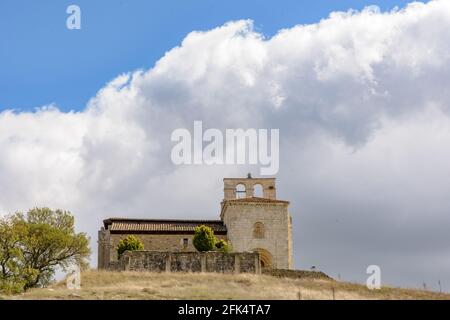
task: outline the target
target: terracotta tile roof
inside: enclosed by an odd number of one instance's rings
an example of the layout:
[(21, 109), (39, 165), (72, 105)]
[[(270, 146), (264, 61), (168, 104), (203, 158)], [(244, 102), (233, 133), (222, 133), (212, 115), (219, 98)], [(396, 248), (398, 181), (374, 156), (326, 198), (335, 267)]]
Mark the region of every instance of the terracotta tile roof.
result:
[(105, 229), (109, 229), (111, 233), (152, 233), (156, 234), (175, 233), (180, 233), (187, 234), (194, 233), (196, 227), (200, 225), (205, 225), (211, 227), (216, 234), (226, 234), (227, 230), (226, 227), (221, 220), (172, 220), (150, 219), (139, 219), (117, 218), (111, 218), (103, 221)]
[(226, 200), (226, 202), (235, 203), (242, 203), (240, 202), (247, 203), (284, 203), (289, 204), (289, 201), (280, 200), (264, 198), (254, 197), (250, 197), (252, 198), (242, 198), (238, 199)]

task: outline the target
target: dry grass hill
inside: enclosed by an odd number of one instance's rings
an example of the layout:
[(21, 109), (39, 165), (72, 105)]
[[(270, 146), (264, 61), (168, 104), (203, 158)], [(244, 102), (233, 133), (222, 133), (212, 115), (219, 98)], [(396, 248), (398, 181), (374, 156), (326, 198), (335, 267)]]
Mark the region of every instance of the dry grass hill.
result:
[(164, 299), (303, 299), (333, 299), (333, 290), (335, 300), (346, 299), (450, 299), (450, 294), (443, 294), (419, 290), (384, 287), (379, 290), (369, 290), (363, 285), (334, 281), (323, 274), (306, 272), (294, 274), (262, 275), (239, 274), (241, 275), (211, 274), (150, 273), (124, 272), (88, 271), (81, 274), (81, 290), (68, 290), (64, 281), (57, 283), (46, 288), (34, 289), (20, 295), (2, 297), (6, 299)]

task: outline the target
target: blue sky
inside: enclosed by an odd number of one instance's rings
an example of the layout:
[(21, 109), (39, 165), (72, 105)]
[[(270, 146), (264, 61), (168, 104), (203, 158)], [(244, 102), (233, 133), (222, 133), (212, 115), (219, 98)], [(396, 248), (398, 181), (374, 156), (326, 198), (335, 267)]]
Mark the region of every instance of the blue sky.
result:
[[(2, 0), (0, 4), (0, 110), (13, 108), (22, 111), (30, 110), (53, 102), (63, 111), (83, 109), (86, 103), (105, 83), (121, 73), (141, 68), (149, 68), (168, 50), (179, 44), (186, 34), (194, 30), (208, 30), (231, 20), (254, 19), (256, 29), (269, 37), (280, 29), (295, 25), (316, 22), (335, 10), (360, 9), (368, 5), (377, 5), (383, 10), (389, 10), (396, 6), (402, 7), (410, 1), (402, 0), (350, 0), (334, 1), (330, 0), (314, 1), (285, 0), (279, 1), (222, 1), (202, 0), (180, 1), (121, 1), (117, 0), (99, 1), (64, 1), (60, 0), (43, 1)], [(66, 26), (66, 7), (71, 4), (79, 5), (82, 12), (82, 30), (68, 30)]]

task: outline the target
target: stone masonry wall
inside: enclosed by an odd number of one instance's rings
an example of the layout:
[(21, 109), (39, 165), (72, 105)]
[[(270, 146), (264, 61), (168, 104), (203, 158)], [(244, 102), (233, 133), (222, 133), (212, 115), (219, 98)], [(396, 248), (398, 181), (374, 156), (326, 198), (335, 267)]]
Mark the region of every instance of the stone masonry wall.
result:
[[(250, 203), (231, 203), (226, 205), (223, 215), (223, 220), (227, 227), (228, 231), (227, 236), (231, 243), (234, 250), (238, 252), (253, 251), (262, 249), (270, 253), (272, 262), (271, 268), (286, 269), (292, 269), (293, 265), (292, 260), (292, 242), (291, 219), (288, 209), (288, 205), (281, 203), (270, 204)], [(254, 226), (256, 222), (264, 224), (264, 238), (255, 238), (253, 232)]]
[[(141, 240), (144, 246), (144, 250), (151, 251), (185, 252), (190, 252), (196, 250), (193, 245), (193, 234), (132, 234), (140, 240)], [(117, 261), (117, 246), (121, 240), (130, 234), (110, 234), (106, 242), (106, 248), (102, 249), (107, 253), (107, 258), (103, 259), (108, 262), (112, 262)], [(216, 235), (218, 239), (226, 239), (226, 236)], [(184, 246), (183, 239), (188, 239), (188, 245)]]
[(149, 251), (128, 251), (123, 254), (119, 260), (110, 264), (110, 270), (121, 271), (138, 271), (161, 272), (206, 272), (229, 273), (250, 273), (261, 274), (261, 267), (258, 252), (236, 252), (232, 253), (210, 252), (171, 252)]

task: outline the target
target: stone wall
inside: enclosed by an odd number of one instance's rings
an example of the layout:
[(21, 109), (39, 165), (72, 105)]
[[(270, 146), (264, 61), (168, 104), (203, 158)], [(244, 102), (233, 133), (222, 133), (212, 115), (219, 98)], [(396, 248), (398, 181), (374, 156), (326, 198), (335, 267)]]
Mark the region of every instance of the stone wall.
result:
[[(144, 250), (151, 251), (184, 252), (189, 252), (196, 251), (193, 245), (193, 234), (132, 234), (134, 236), (141, 240), (144, 245)], [(112, 234), (107, 230), (101, 230), (99, 233), (98, 265), (99, 269), (106, 268), (109, 263), (113, 263), (117, 261), (117, 247), (120, 241), (125, 238), (130, 234)], [(227, 240), (226, 235), (216, 235), (216, 238)], [(187, 245), (185, 245), (184, 239), (187, 239)]]
[(258, 252), (236, 252), (232, 253), (210, 252), (172, 252), (150, 251), (126, 251), (118, 261), (110, 263), (109, 269), (117, 271), (138, 271), (161, 272), (206, 272), (229, 273), (250, 273), (261, 274), (261, 268), (259, 256)]
[(271, 276), (283, 278), (304, 279), (330, 280), (335, 280), (326, 274), (320, 271), (297, 270), (281, 269), (271, 269), (263, 268), (262, 270), (262, 274), (270, 275)]

